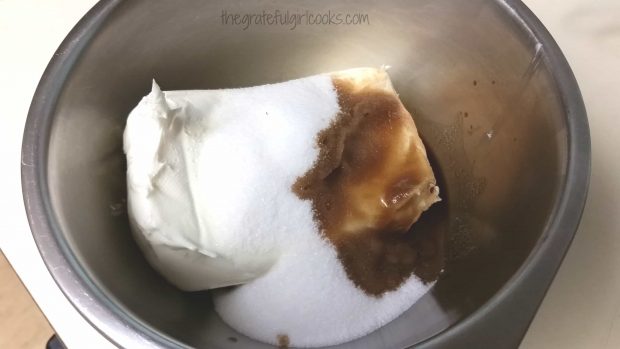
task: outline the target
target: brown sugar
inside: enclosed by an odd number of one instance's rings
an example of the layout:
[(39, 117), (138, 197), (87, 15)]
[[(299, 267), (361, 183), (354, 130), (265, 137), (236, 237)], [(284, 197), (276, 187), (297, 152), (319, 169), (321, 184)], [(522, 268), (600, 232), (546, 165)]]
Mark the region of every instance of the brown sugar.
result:
[(288, 349), (290, 344), (290, 340), (288, 336), (289, 335), (285, 335), (279, 334), (281, 335), (277, 335), (278, 348), (283, 349)]
[(372, 83), (360, 86), (359, 82), (344, 78), (332, 77), (341, 110), (334, 122), (317, 136), (319, 156), (312, 169), (297, 180), (292, 189), (301, 199), (311, 199), (315, 218), (323, 235), (334, 245), (348, 277), (367, 294), (377, 296), (397, 288), (413, 273), (425, 282), (435, 281), (443, 267), (443, 235), (434, 228), (438, 225), (422, 220), (414, 225), (424, 210), (438, 199), (436, 181), (413, 120), (391, 87), (385, 88)]

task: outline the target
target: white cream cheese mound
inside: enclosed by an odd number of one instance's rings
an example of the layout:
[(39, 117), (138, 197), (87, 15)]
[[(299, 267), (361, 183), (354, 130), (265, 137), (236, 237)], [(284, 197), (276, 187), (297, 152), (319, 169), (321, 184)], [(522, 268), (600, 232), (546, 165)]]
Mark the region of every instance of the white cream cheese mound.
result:
[[(333, 78), (379, 76), (390, 83), (384, 69), (360, 68), (329, 74), (324, 74), (280, 83), (248, 88), (212, 90), (172, 91), (162, 92), (155, 82), (150, 94), (143, 98), (129, 116), (124, 136), (124, 149), (127, 156), (128, 199), (130, 219), (134, 233), (149, 262), (169, 281), (183, 290), (194, 291), (234, 285), (240, 286), (213, 291), (216, 311), (225, 322), (238, 331), (252, 338), (277, 345), (285, 338), (291, 347), (312, 347), (334, 345), (352, 340), (377, 329), (400, 315), (429, 290), (434, 282), (423, 282), (413, 273), (395, 289), (377, 296), (368, 294), (351, 280), (333, 244), (323, 235), (311, 200), (302, 200), (292, 190), (297, 180), (313, 168), (319, 156), (317, 136), (335, 121), (341, 110)], [(433, 178), (425, 184), (420, 213), (438, 199)], [(416, 147), (424, 153), (421, 141)], [(414, 195), (420, 195), (420, 188), (416, 187)]]

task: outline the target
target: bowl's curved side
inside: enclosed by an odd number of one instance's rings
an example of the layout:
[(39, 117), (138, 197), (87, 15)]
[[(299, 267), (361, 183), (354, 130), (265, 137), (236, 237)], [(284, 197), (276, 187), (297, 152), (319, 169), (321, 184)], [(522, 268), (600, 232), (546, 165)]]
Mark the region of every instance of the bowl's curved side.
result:
[[(545, 233), (522, 266), (502, 289), (482, 307), (465, 319), (444, 332), (419, 344), (422, 348), (439, 347), (504, 347), (509, 343), (518, 343), (523, 335), (565, 254), (577, 228), (586, 199), (590, 168), (590, 142), (586, 112), (577, 83), (563, 54), (549, 33), (524, 4), (517, 0), (498, 1), (523, 30), (528, 30), (537, 41), (543, 43), (543, 59), (550, 70), (566, 112), (566, 122), (568, 133), (569, 156), (564, 185)], [(89, 44), (97, 31), (122, 0), (102, 0), (78, 23), (58, 49), (45, 72), (35, 93), (29, 112), (22, 144), (22, 186), (27, 215), (36, 243), (51, 274), (63, 292), (79, 312), (106, 337), (121, 347), (139, 348), (168, 347), (187, 347), (130, 316), (98, 288), (81, 267), (54, 219), (47, 182), (47, 152), (52, 121), (60, 94), (74, 64)]]
[(522, 266), (500, 291), (496, 294), (483, 306), (471, 315), (442, 333), (415, 346), (421, 348), (468, 348), (487, 347), (498, 348), (511, 347), (521, 342), (573, 239), (579, 224), (585, 204), (588, 190), (591, 164), (591, 148), (589, 127), (586, 110), (578, 84), (567, 60), (560, 48), (546, 28), (524, 3), (519, 0), (497, 1), (510, 12), (514, 20), (520, 22), (524, 29), (529, 29), (536, 42), (542, 43), (542, 58), (550, 68), (566, 113), (566, 123), (568, 131), (568, 160), (565, 181), (552, 216), (543, 235)]
[(120, 316), (121, 310), (97, 288), (79, 266), (78, 262), (65, 241), (59, 234), (58, 225), (53, 218), (46, 178), (47, 149), (54, 110), (64, 84), (74, 65), (97, 31), (109, 15), (123, 0), (105, 0), (98, 3), (77, 23), (60, 45), (47, 67), (36, 89), (28, 114), (22, 142), (21, 167), (21, 176), (24, 200), (28, 221), (37, 246), (50, 273), (61, 290), (81, 315), (105, 337), (118, 346), (132, 348), (187, 347), (125, 316)]

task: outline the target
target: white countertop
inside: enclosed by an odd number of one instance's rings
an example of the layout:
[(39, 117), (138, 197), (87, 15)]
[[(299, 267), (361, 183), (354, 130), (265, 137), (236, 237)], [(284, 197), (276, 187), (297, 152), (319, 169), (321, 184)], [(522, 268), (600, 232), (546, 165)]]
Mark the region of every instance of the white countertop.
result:
[[(587, 106), (591, 131), (593, 155), (590, 193), (580, 228), (564, 262), (522, 344), (522, 348), (620, 348), (620, 252), (620, 212), (620, 85), (620, 0), (525, 0), (554, 36), (566, 55), (578, 80)], [(0, 137), (0, 158), (5, 159), (0, 176), (0, 246), (26, 286), (57, 332), (69, 348), (109, 348), (114, 347), (77, 313), (56, 286), (44, 265), (29, 230), (22, 201), (19, 164), (23, 127), (32, 96), (45, 67), (61, 41), (76, 22), (97, 1), (91, 0), (0, 0), (0, 76), (1, 116)]]

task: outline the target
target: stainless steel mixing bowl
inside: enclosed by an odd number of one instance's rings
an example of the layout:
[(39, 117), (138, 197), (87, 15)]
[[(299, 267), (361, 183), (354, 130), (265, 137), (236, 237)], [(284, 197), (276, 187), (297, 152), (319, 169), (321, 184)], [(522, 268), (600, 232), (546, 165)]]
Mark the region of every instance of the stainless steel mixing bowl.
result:
[[(31, 227), (43, 257), (58, 284), (77, 309), (108, 338), (122, 347), (269, 348), (234, 332), (213, 313), (208, 293), (183, 293), (165, 282), (145, 261), (131, 237), (125, 207), (125, 162), (122, 150), (122, 134), (127, 114), (148, 91), (153, 77), (166, 89), (202, 89), (249, 86), (358, 66), (391, 65), (390, 75), (405, 105), (411, 111), (445, 181), (443, 192), (448, 197), (447, 270), (431, 292), (396, 320), (376, 332), (338, 348), (464, 347), (514, 347), (519, 343), (575, 233), (585, 201), (590, 165), (589, 133), (584, 106), (572, 72), (555, 42), (531, 12), (519, 1), (482, 0), (342, 1), (254, 1), (238, 2), (190, 0), (178, 1), (104, 0), (92, 9), (62, 43), (41, 80), (31, 107), (24, 136), (22, 164), (24, 195)], [(222, 13), (250, 14), (264, 11), (367, 14), (370, 22), (362, 25), (299, 25), (293, 29), (287, 26), (254, 24), (248, 28), (222, 23)]]

